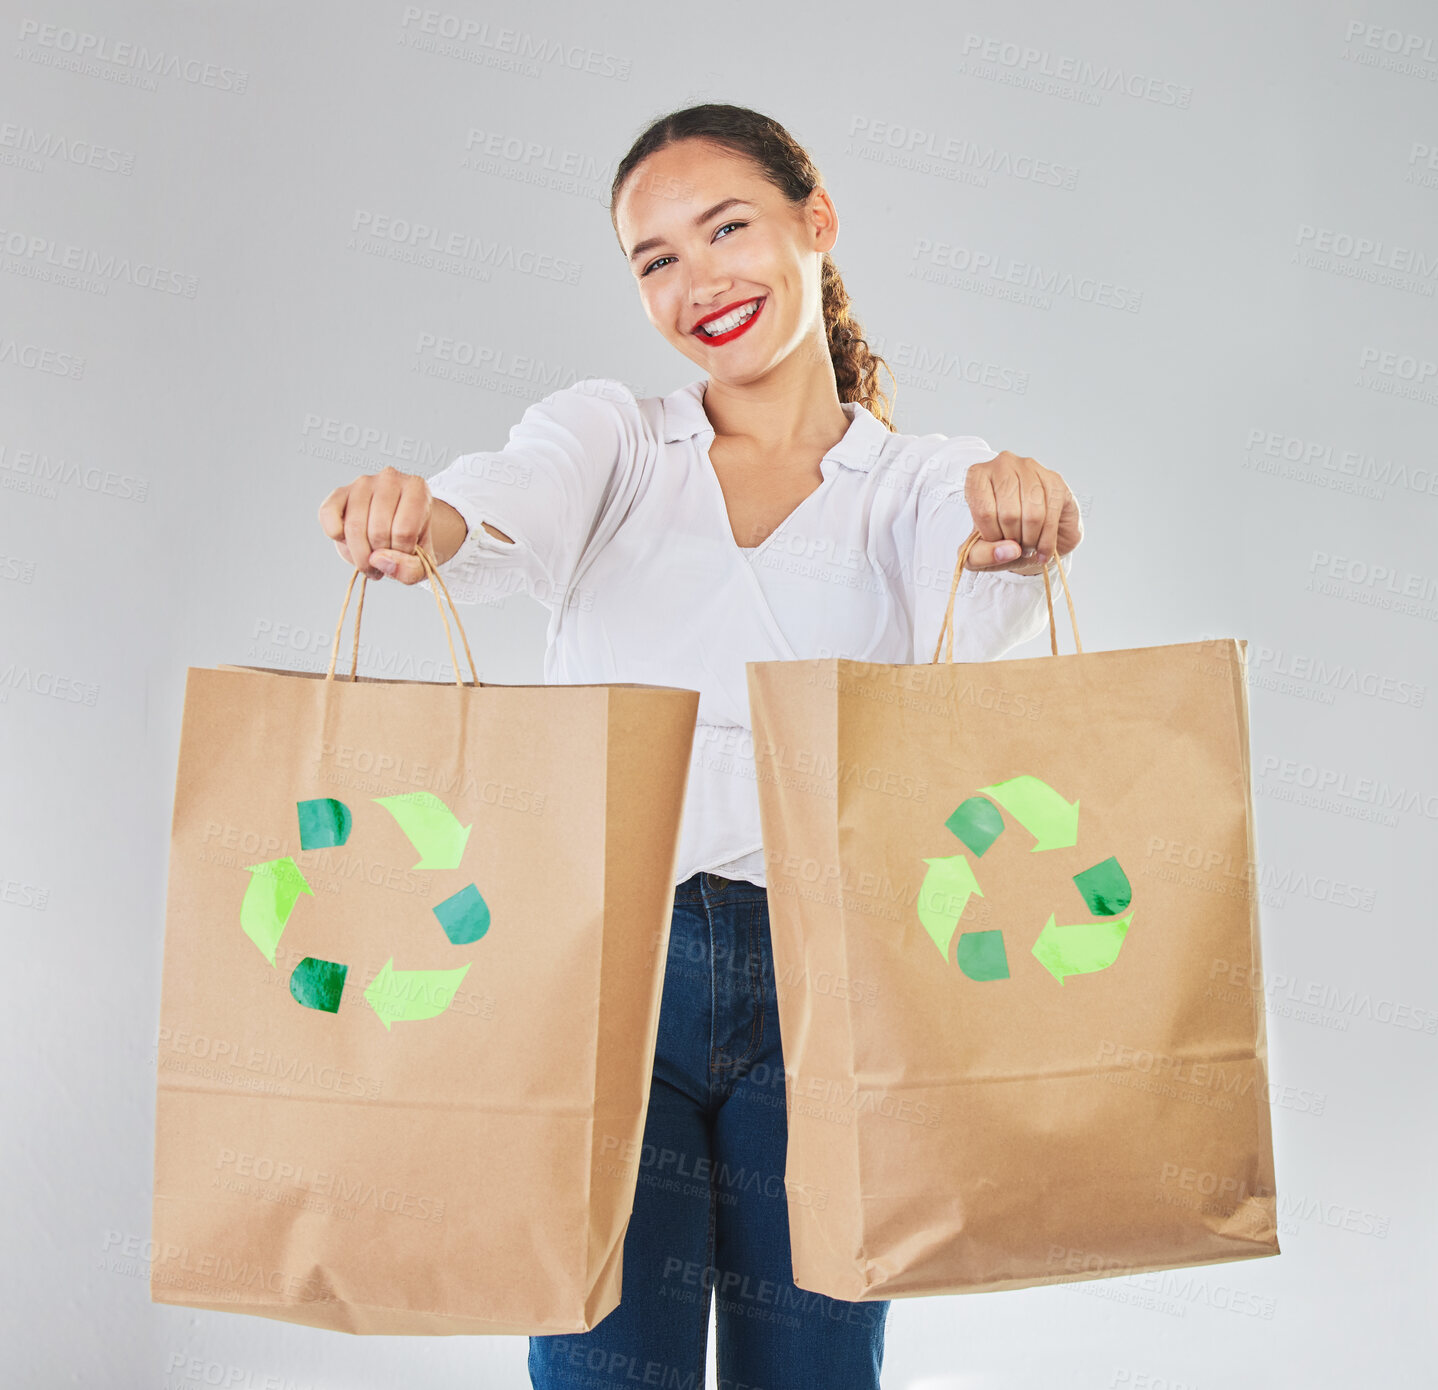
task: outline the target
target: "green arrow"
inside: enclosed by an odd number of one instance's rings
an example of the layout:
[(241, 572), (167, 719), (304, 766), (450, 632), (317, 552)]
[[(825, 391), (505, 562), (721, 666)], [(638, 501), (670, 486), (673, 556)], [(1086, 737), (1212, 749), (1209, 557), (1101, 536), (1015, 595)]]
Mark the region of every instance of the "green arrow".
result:
[(1021, 775), (978, 789), (996, 800), (1035, 837), (1034, 852), (1075, 845), (1077, 840), (1079, 801), (1068, 802), (1041, 779), (1028, 775)]
[(458, 986), (469, 969), (469, 965), (449, 970), (419, 971), (393, 971), (391, 956), (363, 994), (388, 1031), (393, 1022), (433, 1018), (443, 1013), (448, 1007)]
[(988, 981), (1010, 978), (1002, 930), (988, 930), (962, 933), (957, 952), (957, 962), (961, 971), (973, 981)]
[(321, 1011), (338, 1012), (348, 968), (345, 964), (306, 956), (297, 965), (292, 973), (289, 986), (292, 997), (305, 1007)]
[(992, 802), (981, 796), (968, 797), (950, 816), (944, 823), (975, 855), (981, 857), (1005, 828), (1002, 816)]
[(272, 966), (275, 962), (275, 951), (289, 916), (300, 893), (313, 893), (293, 857), (286, 857), (245, 867), (251, 874), (240, 909), (240, 922), (244, 931), (263, 953)]
[(983, 896), (967, 857), (961, 854), (949, 857), (924, 858), (924, 862), (929, 866), (919, 892), (916, 907), (917, 915), (946, 960), (953, 935), (971, 894)]
[(484, 936), (491, 922), (490, 909), (474, 883), (469, 885), (434, 906), (433, 910), (452, 944), (468, 944)]
[(421, 856), (414, 869), (449, 869), (458, 867), (472, 826), (461, 826), (451, 810), (441, 799), (427, 791), (372, 798), (388, 810)]
[(1123, 911), (1133, 901), (1130, 881), (1115, 856), (1110, 857), (1072, 877), (1090, 911), (1097, 916), (1113, 916)]
[(1057, 926), (1052, 913), (1031, 951), (1039, 961), (1062, 985), (1066, 976), (1097, 971), (1110, 967), (1117, 959), (1132, 917), (1131, 913), (1124, 916), (1096, 922)]
[(351, 812), (343, 802), (335, 798), (315, 798), (297, 802), (301, 849), (343, 846), (347, 840), (351, 825)]

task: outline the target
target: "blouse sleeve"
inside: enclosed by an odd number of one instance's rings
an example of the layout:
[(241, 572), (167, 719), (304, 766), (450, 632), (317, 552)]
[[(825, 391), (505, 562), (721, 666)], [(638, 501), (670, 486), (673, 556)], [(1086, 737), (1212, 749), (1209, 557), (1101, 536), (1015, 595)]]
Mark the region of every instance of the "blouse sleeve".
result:
[[(943, 475), (918, 490), (912, 577), (914, 662), (930, 663), (940, 634), (959, 549), (973, 529), (973, 518), (964, 496), (963, 475), (970, 463), (991, 460), (998, 452), (977, 436), (949, 441), (959, 449), (948, 452)], [(953, 610), (953, 661), (968, 662), (1000, 659), (1014, 648), (1047, 630), (1048, 617), (1043, 574), (1023, 575), (999, 571), (984, 574), (966, 569), (960, 577)], [(1049, 569), (1060, 648), (1064, 649), (1067, 607), (1058, 575), (1052, 563)], [(1071, 574), (1073, 551), (1058, 559), (1065, 575)]]
[[(467, 523), (467, 538), (438, 570), (456, 599), (496, 598), (521, 589), (553, 609), (563, 603), (585, 549), (617, 487), (620, 465), (632, 456), (641, 420), (634, 392), (617, 380), (597, 378), (578, 381), (528, 406), (501, 449), (462, 455), (428, 480), (432, 496), (453, 506)], [(492, 536), (481, 523), (486, 521), (512, 539), (510, 543)]]

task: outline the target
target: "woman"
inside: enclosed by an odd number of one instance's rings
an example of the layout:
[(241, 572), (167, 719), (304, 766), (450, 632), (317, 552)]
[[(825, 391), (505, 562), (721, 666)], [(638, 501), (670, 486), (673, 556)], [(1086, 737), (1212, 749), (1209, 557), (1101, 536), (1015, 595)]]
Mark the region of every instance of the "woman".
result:
[(343, 558), (369, 576), (429, 584), (414, 549), (429, 548), (451, 588), (498, 589), (517, 583), (551, 608), (544, 674), (550, 683), (662, 683), (701, 691), (644, 1145), (624, 1254), (621, 1304), (585, 1335), (530, 1338), (532, 1385), (703, 1385), (710, 1289), (715, 1295), (719, 1384), (781, 1390), (854, 1390), (878, 1386), (887, 1302), (844, 1303), (795, 1287), (789, 1262), (784, 1084), (744, 662), (836, 655), (903, 664), (932, 660), (960, 543), (977, 527), (955, 608), (954, 660), (994, 659), (1046, 626), (1043, 567), (1056, 556), (1067, 572), (1082, 532), (1078, 506), (1060, 474), (971, 436), (899, 435), (830, 253), (839, 217), (812, 161), (779, 124), (749, 109), (707, 103), (662, 117), (641, 135), (615, 171), (611, 220), (649, 322), (705, 376), (667, 396), (639, 398), (613, 378), (583, 380), (528, 407), (503, 450), (464, 455), (429, 481), (388, 468), (330, 493), (319, 517)]

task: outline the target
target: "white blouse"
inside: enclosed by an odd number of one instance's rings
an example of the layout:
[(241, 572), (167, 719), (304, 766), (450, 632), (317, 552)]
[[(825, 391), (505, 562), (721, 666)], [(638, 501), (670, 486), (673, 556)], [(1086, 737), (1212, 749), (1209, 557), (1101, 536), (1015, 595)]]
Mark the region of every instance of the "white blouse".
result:
[[(522, 589), (550, 608), (543, 676), (546, 683), (649, 683), (700, 691), (675, 882), (704, 869), (763, 885), (765, 879), (745, 662), (840, 656), (894, 665), (932, 660), (960, 544), (973, 528), (963, 489), (967, 468), (998, 453), (979, 437), (893, 433), (863, 405), (844, 403), (850, 428), (819, 462), (823, 481), (762, 543), (749, 549), (736, 544), (708, 449), (715, 433), (701, 405), (706, 378), (661, 396), (638, 398), (620, 381), (595, 377), (556, 391), (527, 408), (501, 450), (463, 454), (429, 480), (432, 496), (453, 505), (468, 525), (468, 536), (440, 571), (457, 602)], [(964, 572), (955, 602), (954, 661), (994, 660), (1047, 628), (1043, 575)], [(512, 538), (513, 545), (489, 535), (482, 520)], [(1072, 552), (1059, 561), (1070, 573)]]

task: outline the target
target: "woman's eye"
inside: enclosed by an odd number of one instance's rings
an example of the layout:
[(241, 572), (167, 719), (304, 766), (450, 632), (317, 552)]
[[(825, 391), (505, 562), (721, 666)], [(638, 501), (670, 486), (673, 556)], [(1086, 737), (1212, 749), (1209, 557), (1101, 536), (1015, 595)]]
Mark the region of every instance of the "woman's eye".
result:
[[(641, 273), (641, 278), (648, 275), (650, 271), (657, 267), (663, 262), (673, 257), (661, 257), (650, 263)], [(747, 224), (743, 222), (731, 222), (722, 225), (716, 229), (715, 235), (730, 227), (742, 227)]]

